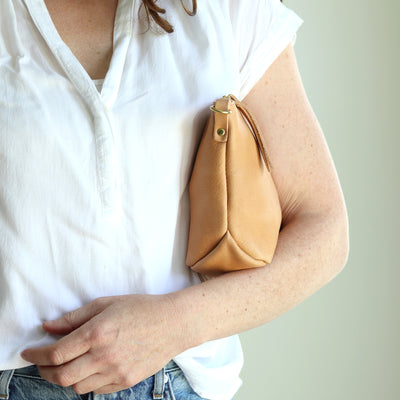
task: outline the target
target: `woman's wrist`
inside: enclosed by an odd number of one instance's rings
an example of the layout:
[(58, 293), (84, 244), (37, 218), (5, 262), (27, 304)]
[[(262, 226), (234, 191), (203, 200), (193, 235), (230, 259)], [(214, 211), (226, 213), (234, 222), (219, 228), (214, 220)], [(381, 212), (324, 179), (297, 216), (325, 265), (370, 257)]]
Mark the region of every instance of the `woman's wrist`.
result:
[(177, 328), (178, 338), (179, 342), (185, 350), (202, 344), (211, 339), (207, 333), (207, 319), (202, 311), (206, 307), (198, 302), (205, 301), (205, 296), (200, 293), (201, 289), (201, 285), (196, 285), (165, 295), (169, 305), (171, 319), (171, 323), (174, 323)]

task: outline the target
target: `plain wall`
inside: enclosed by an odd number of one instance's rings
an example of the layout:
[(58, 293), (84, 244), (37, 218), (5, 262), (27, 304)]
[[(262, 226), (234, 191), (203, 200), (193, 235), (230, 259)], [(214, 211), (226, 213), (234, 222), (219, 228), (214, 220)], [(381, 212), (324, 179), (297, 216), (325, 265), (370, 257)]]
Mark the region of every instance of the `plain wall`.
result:
[(245, 356), (245, 364), (242, 376), (244, 383), (234, 400), (338, 400), (400, 400), (400, 394), (400, 211), (400, 78), (400, 2), (396, 0), (335, 0), (323, 1), (285, 0), (285, 4), (305, 20), (298, 32), (294, 48), (307, 94), (324, 132), (336, 165), (348, 208), (350, 228), (350, 255), (347, 265), (337, 277), (304, 302), (276, 320), (241, 335)]

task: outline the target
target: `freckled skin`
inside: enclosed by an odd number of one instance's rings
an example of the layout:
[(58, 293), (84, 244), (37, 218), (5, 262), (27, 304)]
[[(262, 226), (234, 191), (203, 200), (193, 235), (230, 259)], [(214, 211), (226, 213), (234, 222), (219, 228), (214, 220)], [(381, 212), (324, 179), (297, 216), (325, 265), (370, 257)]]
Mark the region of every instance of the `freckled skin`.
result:
[(110, 63), (113, 51), (113, 31), (115, 14), (118, 0), (44, 0), (55, 26), (63, 41), (66, 43), (92, 79), (104, 79)]

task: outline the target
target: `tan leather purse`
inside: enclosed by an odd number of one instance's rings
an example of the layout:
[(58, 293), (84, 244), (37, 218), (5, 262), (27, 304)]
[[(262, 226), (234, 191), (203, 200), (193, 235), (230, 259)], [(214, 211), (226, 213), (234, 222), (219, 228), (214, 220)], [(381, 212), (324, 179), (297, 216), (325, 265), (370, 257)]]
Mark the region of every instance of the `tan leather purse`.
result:
[(281, 210), (278, 195), (270, 173), (270, 163), (260, 131), (254, 119), (244, 105), (232, 94), (219, 99), (210, 107), (211, 114), (205, 127), (197, 153), (190, 181), (190, 226), (186, 262), (194, 271), (211, 276), (230, 271), (264, 266), (271, 262), (276, 246), (281, 223)]

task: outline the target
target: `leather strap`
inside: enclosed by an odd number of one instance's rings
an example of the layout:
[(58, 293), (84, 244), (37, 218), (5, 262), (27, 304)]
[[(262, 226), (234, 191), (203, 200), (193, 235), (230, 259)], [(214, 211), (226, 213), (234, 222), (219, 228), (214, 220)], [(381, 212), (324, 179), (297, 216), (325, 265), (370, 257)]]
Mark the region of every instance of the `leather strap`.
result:
[(231, 98), (235, 103), (236, 106), (248, 122), (253, 132), (257, 143), (266, 166), (269, 172), (271, 172), (271, 163), (267, 153), (265, 143), (263, 138), (260, 132), (260, 128), (253, 117), (250, 113), (246, 106), (241, 102), (233, 95), (229, 94), (227, 97)]
[[(221, 111), (230, 111), (229, 101), (233, 101), (239, 111), (242, 115), (247, 121), (251, 129), (265, 164), (268, 171), (271, 172), (271, 163), (267, 153), (265, 143), (259, 127), (255, 120), (245, 105), (241, 102), (233, 95), (229, 93), (229, 95), (217, 100), (215, 104), (215, 108)], [(221, 142), (227, 140), (227, 135), (223, 138), (218, 138), (216, 127), (219, 126), (218, 123), (227, 128), (228, 126), (228, 118), (229, 114), (226, 114), (215, 112), (214, 139)], [(228, 133), (228, 130), (225, 132)]]
[[(229, 134), (229, 113), (214, 112), (214, 128), (213, 137), (216, 142), (227, 142)], [(219, 110), (226, 111), (230, 111), (230, 103), (229, 105), (230, 100), (227, 96), (223, 98), (219, 99), (215, 102), (215, 108)], [(221, 134), (217, 133), (222, 129), (223, 133)]]

